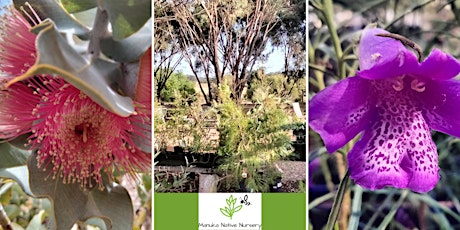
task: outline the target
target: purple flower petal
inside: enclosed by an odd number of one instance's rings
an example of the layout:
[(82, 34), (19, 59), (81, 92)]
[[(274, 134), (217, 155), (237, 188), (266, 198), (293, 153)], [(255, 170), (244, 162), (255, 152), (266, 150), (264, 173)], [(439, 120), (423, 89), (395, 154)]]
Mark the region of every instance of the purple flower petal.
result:
[(409, 51), (400, 51), (394, 59), (390, 60), (385, 63), (379, 64), (374, 65), (371, 69), (363, 70), (357, 72), (359, 77), (374, 80), (385, 79), (397, 77), (405, 74), (415, 72), (418, 68), (418, 61), (414, 54)]
[(402, 139), (399, 134), (396, 138), (394, 133), (392, 140), (386, 138), (379, 135), (382, 130), (382, 127), (387, 123), (377, 122), (373, 129), (367, 130), (363, 133), (361, 139), (356, 143), (351, 151), (347, 154), (350, 176), (355, 182), (363, 187), (373, 190), (382, 188), (386, 186), (391, 186), (399, 188), (404, 188), (408, 184), (409, 178), (408, 173), (401, 168), (400, 164), (403, 158)]
[(433, 49), (429, 56), (422, 62), (416, 74), (419, 76), (433, 80), (447, 80), (452, 78), (456, 76), (460, 71), (460, 63), (452, 56), (437, 49)]
[(411, 51), (407, 50), (401, 42), (392, 38), (376, 36), (376, 34), (388, 34), (388, 32), (382, 29), (369, 29), (363, 31), (363, 32), (359, 46), (359, 62), (361, 71), (357, 72), (359, 76), (368, 79), (380, 79), (391, 78), (402, 75), (409, 72), (414, 71), (418, 68), (418, 61), (415, 55)]
[(374, 102), (374, 98), (370, 96), (372, 91), (371, 85), (368, 80), (357, 77), (350, 77), (336, 83), (315, 95), (309, 103), (309, 124), (311, 128), (320, 134), (328, 151), (333, 152), (340, 148), (357, 135), (361, 131), (367, 127), (374, 117), (371, 109)]
[(460, 110), (456, 109), (460, 104), (460, 82), (456, 80), (449, 80), (445, 81), (430, 81), (424, 93), (420, 94), (420, 100), (423, 106), (424, 114), (430, 127), (435, 130), (449, 134), (460, 138)]
[(415, 107), (411, 107), (406, 103), (395, 103), (392, 101), (387, 101), (379, 107), (379, 115), (381, 119), (363, 133), (361, 138), (355, 145), (353, 149), (349, 152), (348, 157), (350, 176), (358, 184), (366, 188), (373, 189), (380, 189), (386, 186), (390, 186), (398, 188), (408, 188), (417, 192), (427, 192), (434, 188), (439, 179), (439, 170), (437, 156), (436, 147), (431, 138), (430, 130), (420, 111), (415, 110)]
[(389, 34), (389, 32), (385, 30), (377, 28), (369, 29), (363, 30), (360, 41), (359, 46), (359, 65), (362, 70), (371, 69), (374, 65), (383, 64), (391, 61), (397, 58), (399, 52), (406, 49), (403, 44), (399, 41), (392, 38), (377, 36), (375, 34)]

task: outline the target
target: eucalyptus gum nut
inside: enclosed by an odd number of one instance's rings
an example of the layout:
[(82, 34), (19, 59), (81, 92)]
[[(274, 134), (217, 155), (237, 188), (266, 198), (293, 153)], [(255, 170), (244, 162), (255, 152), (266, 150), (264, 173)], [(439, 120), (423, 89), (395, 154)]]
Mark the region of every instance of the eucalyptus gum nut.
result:
[(28, 69), (26, 73), (11, 80), (7, 85), (8, 86), (16, 82), (21, 81), (38, 74), (52, 74), (57, 75), (65, 80), (86, 94), (95, 102), (107, 110), (119, 115), (123, 117), (127, 117), (135, 113), (133, 101), (128, 97), (120, 96), (112, 86), (113, 84), (120, 81), (121, 77), (120, 69), (117, 64), (99, 59), (95, 59), (92, 61), (87, 60), (83, 57), (68, 44), (66, 40), (55, 27), (53, 21), (47, 19), (34, 28), (40, 29), (37, 37), (36, 44), (38, 54), (37, 59), (34, 65)]

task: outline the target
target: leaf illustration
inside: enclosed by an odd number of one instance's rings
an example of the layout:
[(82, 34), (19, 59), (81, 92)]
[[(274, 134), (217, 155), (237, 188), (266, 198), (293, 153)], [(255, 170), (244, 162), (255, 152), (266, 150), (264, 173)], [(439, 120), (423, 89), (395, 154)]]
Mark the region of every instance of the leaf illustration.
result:
[(229, 217), (230, 217), (230, 216), (227, 211), (222, 208), (220, 208), (221, 213), (226, 216)]
[(244, 205), (241, 205), (237, 206), (234, 210), (234, 212), (237, 212), (241, 210), (243, 206)]
[(229, 207), (231, 205), (231, 201), (230, 198), (225, 200), (227, 201), (226, 202)]

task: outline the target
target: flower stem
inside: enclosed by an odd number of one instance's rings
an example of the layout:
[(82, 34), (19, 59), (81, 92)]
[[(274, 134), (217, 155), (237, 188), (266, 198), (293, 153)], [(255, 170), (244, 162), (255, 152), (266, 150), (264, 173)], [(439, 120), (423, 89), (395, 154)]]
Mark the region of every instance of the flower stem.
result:
[(427, 1), (422, 3), (418, 5), (417, 5), (410, 9), (405, 11), (404, 13), (400, 15), (392, 21), (387, 25), (383, 28), (386, 30), (387, 30), (394, 24), (405, 17), (407, 15), (416, 11), (416, 10), (420, 9), (429, 4), (432, 2), (436, 1), (434, 0), (429, 0)]
[(327, 163), (327, 160), (329, 156), (325, 154), (322, 154), (320, 157), (320, 164), (321, 170), (324, 176), (326, 183), (326, 185), (329, 191), (332, 192), (334, 191), (334, 185), (329, 167)]
[(323, 3), (323, 12), (325, 20), (326, 23), (328, 28), (337, 58), (338, 68), (338, 74), (342, 80), (346, 77), (345, 67), (344, 64), (345, 64), (342, 59), (343, 53), (340, 40), (337, 33), (334, 22), (334, 16), (333, 5), (332, 0), (324, 0)]
[[(344, 193), (341, 208), (338, 219), (339, 229), (347, 229), (348, 227), (348, 221), (350, 212), (351, 200), (351, 194), (350, 189), (346, 189)], [(340, 177), (344, 177), (347, 172), (346, 168), (347, 170), (346, 154), (341, 154), (337, 152), (337, 153), (334, 154), (336, 158), (337, 166), (338, 173)], [(349, 152), (351, 148), (347, 148), (347, 152)]]
[(349, 221), (349, 229), (358, 229), (359, 225), (359, 221), (361, 214), (363, 188), (360, 186), (354, 186), (354, 193), (352, 205), (351, 214)]
[(335, 197), (335, 193), (331, 192), (317, 198), (309, 203), (308, 206), (308, 210), (311, 210), (320, 204), (331, 199)]
[(337, 193), (335, 197), (332, 209), (330, 214), (328, 220), (326, 227), (326, 230), (333, 230), (334, 228), (335, 223), (338, 217), (341, 206), (344, 196), (345, 193), (347, 189), (349, 180), (349, 172), (347, 169), (347, 171), (339, 186)]
[(393, 205), (390, 211), (386, 216), (380, 225), (377, 229), (386, 229), (386, 228), (388, 225), (393, 219), (394, 215), (395, 215), (397, 210), (398, 210), (409, 193), (408, 190), (403, 190), (403, 191), (399, 199), (396, 203), (397, 204)]
[[(324, 75), (325, 68), (324, 67), (323, 72), (318, 69), (315, 69), (313, 72), (315, 76), (317, 85), (316, 86), (318, 87), (319, 91), (323, 90), (325, 88)], [(314, 62), (310, 64), (309, 63), (309, 67), (313, 67), (310, 65), (315, 65), (316, 67), (315, 50), (315, 49), (312, 44), (310, 39), (308, 39), (308, 56), (309, 62)]]
[(93, 60), (99, 56), (101, 48), (100, 47), (101, 40), (106, 37), (110, 35), (107, 28), (109, 23), (108, 15), (107, 11), (102, 9), (98, 8), (96, 14), (96, 16), (94, 22), (93, 27), (90, 33), (90, 39), (88, 47), (88, 52), (91, 56), (91, 60)]

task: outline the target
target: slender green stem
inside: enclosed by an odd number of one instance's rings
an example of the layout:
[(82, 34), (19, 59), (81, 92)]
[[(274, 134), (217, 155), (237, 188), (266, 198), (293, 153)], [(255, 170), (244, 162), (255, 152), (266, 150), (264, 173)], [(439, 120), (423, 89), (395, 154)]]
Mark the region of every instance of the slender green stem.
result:
[(326, 230), (330, 230), (334, 229), (334, 226), (339, 214), (339, 213), (343, 199), (348, 186), (349, 178), (349, 172), (347, 169), (347, 171), (339, 186), (337, 193), (335, 197), (332, 209), (328, 219), (328, 221), (326, 226)]
[(447, 207), (443, 205), (442, 205), (434, 199), (428, 195), (426, 194), (422, 194), (410, 193), (410, 197), (413, 198), (417, 199), (425, 203), (430, 206), (432, 206), (438, 208), (442, 211), (448, 214), (452, 217), (457, 221), (460, 221), (460, 215), (457, 214)]
[(373, 215), (369, 220), (364, 228), (364, 230), (368, 230), (371, 229), (372, 226), (375, 221), (379, 216), (379, 215), (384, 209), (385, 208), (389, 206), (387, 204), (392, 200), (394, 195), (396, 192), (396, 190), (390, 190), (385, 199), (379, 206), (375, 211)]
[(349, 225), (348, 229), (358, 229), (359, 221), (361, 215), (362, 197), (363, 192), (363, 188), (359, 186), (354, 186), (354, 193), (352, 205), (352, 211), (350, 216)]
[(316, 79), (312, 78), (309, 78), (309, 83), (318, 88), (319, 88), (319, 84)]
[(409, 193), (409, 190), (403, 190), (403, 191), (399, 199), (396, 203), (391, 209), (389, 213), (386, 216), (378, 228), (379, 229), (386, 229), (386, 228), (388, 225), (393, 219), (396, 212), (400, 207), (405, 199)]
[(324, 89), (325, 87), (324, 77), (324, 73), (326, 73), (330, 75), (330, 76), (337, 77), (336, 73), (326, 70), (325, 67), (309, 63), (308, 66), (309, 68), (313, 69), (316, 74), (316, 78), (315, 81), (319, 84), (321, 85), (320, 90)]
[(327, 188), (330, 192), (334, 191), (334, 185), (329, 167), (327, 163), (327, 161), (329, 157), (329, 155), (323, 154), (325, 155), (321, 155), (320, 164), (321, 170), (325, 179)]
[(436, 1), (434, 0), (429, 0), (425, 2), (420, 4), (421, 5), (417, 5), (410, 9), (405, 12), (399, 16), (387, 25), (384, 29), (388, 29), (394, 24), (398, 21), (405, 17), (407, 15), (429, 4), (430, 3)]
[(308, 206), (308, 210), (310, 210), (322, 203), (329, 200), (334, 198), (335, 194), (336, 193), (331, 192), (317, 198), (309, 203)]
[(310, 62), (315, 62), (315, 49), (312, 44), (310, 39), (308, 39), (308, 49), (309, 67), (316, 69), (313, 71), (316, 79), (317, 85), (320, 91), (324, 89), (325, 88), (324, 77), (324, 72), (326, 71), (324, 67), (317, 66), (316, 64)]
[(342, 80), (343, 79), (347, 76), (346, 75), (344, 64), (345, 64), (342, 60), (343, 53), (340, 40), (337, 33), (334, 22), (334, 16), (333, 5), (332, 0), (324, 0), (323, 3), (323, 12), (326, 24), (327, 24), (329, 32), (331, 36), (331, 40), (337, 57), (338, 67), (338, 74)]
[(323, 8), (323, 6), (319, 3), (314, 0), (310, 0), (309, 2), (311, 6), (318, 10), (322, 10)]

